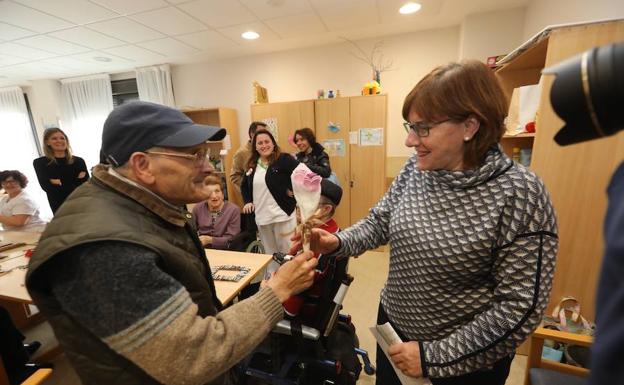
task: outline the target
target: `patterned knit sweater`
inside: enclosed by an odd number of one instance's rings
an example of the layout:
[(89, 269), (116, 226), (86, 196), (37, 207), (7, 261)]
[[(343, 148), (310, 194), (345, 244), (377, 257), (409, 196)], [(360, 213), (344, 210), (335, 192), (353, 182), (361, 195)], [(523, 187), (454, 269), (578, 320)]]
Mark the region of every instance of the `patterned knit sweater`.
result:
[(418, 171), (416, 155), (409, 160), (382, 199), (370, 211), (368, 216), (337, 235), (341, 242), (337, 255), (357, 255), (386, 243), (390, 243), (390, 262), (388, 279), (381, 293), (381, 302), (393, 326), (408, 339), (419, 342), (424, 375), (432, 377), (451, 377), (485, 369), (514, 351), (538, 325), (549, 299), (558, 245), (556, 219), (548, 194), (541, 180), (527, 168), (513, 162), (497, 148), (489, 151), (483, 165), (476, 170), (464, 171)]

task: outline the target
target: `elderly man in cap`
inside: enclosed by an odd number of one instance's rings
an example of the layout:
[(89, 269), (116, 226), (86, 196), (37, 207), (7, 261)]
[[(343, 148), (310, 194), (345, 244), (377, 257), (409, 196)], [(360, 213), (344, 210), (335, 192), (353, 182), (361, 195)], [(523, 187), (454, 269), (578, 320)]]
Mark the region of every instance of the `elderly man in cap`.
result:
[(191, 215), (183, 208), (185, 203), (202, 201), (203, 179), (210, 172), (205, 141), (222, 139), (226, 130), (196, 124), (178, 110), (147, 102), (134, 102), (114, 109), (104, 123), (101, 154), (110, 164), (96, 166), (91, 180), (78, 188), (57, 212), (55, 217), (46, 229), (32, 258), (26, 280), (28, 289), (34, 301), (51, 324), (60, 343), (84, 384), (227, 384), (233, 381), (231, 368), (257, 345), (283, 316), (281, 302), (310, 285), (316, 263), (307, 253), (283, 265), (256, 295), (225, 309), (217, 299), (209, 265), (198, 237), (190, 225)]

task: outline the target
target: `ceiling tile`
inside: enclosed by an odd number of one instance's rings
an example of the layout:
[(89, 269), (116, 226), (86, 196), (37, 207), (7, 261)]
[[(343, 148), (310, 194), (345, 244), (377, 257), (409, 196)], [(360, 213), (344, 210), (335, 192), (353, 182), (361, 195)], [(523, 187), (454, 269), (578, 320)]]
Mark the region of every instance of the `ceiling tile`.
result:
[(139, 62), (146, 60), (156, 60), (161, 59), (165, 56), (151, 51), (144, 48), (131, 45), (127, 45), (123, 46), (106, 49), (102, 50), (105, 52), (131, 60)]
[[(91, 52), (69, 56), (72, 58), (88, 63), (89, 67), (92, 68), (92, 72), (103, 72), (108, 71), (112, 68), (126, 67), (130, 67), (134, 65), (134, 62), (125, 58), (118, 57), (102, 51), (89, 51)], [(102, 62), (95, 59), (97, 57), (99, 58), (104, 57), (111, 59), (109, 62)]]
[(197, 0), (177, 6), (202, 21), (208, 25), (215, 28), (229, 26), (256, 21), (256, 17), (237, 1), (227, 0)]
[(67, 68), (71, 70), (75, 70), (90, 71), (97, 70), (97, 65), (94, 63), (92, 64), (83, 60), (78, 59), (73, 57), (66, 56), (64, 57), (60, 57), (41, 60), (42, 63), (48, 63), (53, 65)]
[(120, 14), (126, 15), (136, 13), (168, 6), (169, 4), (163, 0), (134, 0), (130, 1), (126, 0), (91, 0), (97, 3)]
[(24, 63), (28, 61), (30, 59), (26, 59), (0, 53), (0, 67), (22, 63)]
[(157, 39), (166, 36), (150, 28), (144, 26), (132, 20), (125, 18), (119, 18), (102, 22), (90, 24), (86, 27), (130, 43), (134, 43), (144, 41)]
[(46, 35), (39, 35), (36, 36), (14, 41), (14, 43), (21, 44), (33, 48), (35, 48), (61, 55), (69, 55), (91, 50), (89, 48), (61, 40), (54, 37), (50, 37)]
[(212, 31), (203, 31), (201, 32), (178, 36), (176, 38), (198, 49), (203, 50), (210, 50), (233, 46), (238, 45), (218, 32)]
[(67, 41), (94, 49), (108, 48), (110, 47), (127, 44), (120, 40), (110, 37), (98, 32), (82, 27), (77, 27), (75, 28), (49, 33), (48, 35)]
[(0, 22), (0, 40), (12, 40), (21, 38), (37, 34), (36, 32), (30, 31), (26, 29), (18, 27), (8, 24)]
[(6, 72), (7, 74), (19, 76), (23, 78), (33, 79), (40, 78), (46, 78), (64, 76), (70, 72), (70, 70), (64, 67), (48, 64), (50, 63), (36, 62), (29, 62), (31, 63), (20, 64), (13, 66), (3, 68), (3, 73)]
[[(372, 27), (380, 23), (376, 5), (373, 0), (365, 0), (333, 2), (326, 4), (328, 0), (310, 0), (321, 17), (326, 26), (332, 31), (342, 30), (364, 26)], [(318, 6), (322, 3), (322, 7)]]
[(34, 31), (42, 33), (49, 32), (55, 30), (72, 27), (72, 24), (58, 18), (12, 2), (4, 1), (0, 1), (0, 22), (4, 22)]
[(283, 38), (298, 37), (328, 32), (326, 28), (316, 13), (310, 12), (306, 13), (281, 17), (264, 21), (270, 28)]
[(24, 5), (78, 24), (82, 24), (111, 18), (117, 16), (117, 14), (105, 8), (84, 0), (47, 0), (43, 1), (39, 0), (14, 0)]
[(53, 57), (58, 55), (52, 53), (10, 42), (5, 43), (0, 43), (0, 53), (8, 55), (13, 55), (17, 57), (34, 60), (38, 60)]
[[(243, 24), (235, 26), (217, 29), (220, 32), (234, 41), (243, 44), (253, 44), (257, 42), (262, 42), (262, 41), (278, 39), (279, 37), (271, 30), (262, 23), (261, 22), (251, 23)], [(246, 31), (252, 30), (260, 34), (260, 38), (256, 40), (247, 40), (242, 38), (241, 34)]]
[(170, 7), (142, 13), (131, 16), (131, 18), (145, 25), (149, 25), (168, 35), (177, 35), (205, 30), (208, 28), (205, 25), (188, 15), (174, 7)]
[(171, 56), (192, 54), (198, 52), (198, 50), (182, 43), (174, 39), (170, 38), (166, 38), (140, 43), (138, 45), (148, 49), (155, 52), (162, 54), (166, 56)]
[(312, 8), (307, 0), (287, 0), (289, 1), (281, 0), (239, 0), (258, 17), (262, 19), (274, 18), (284, 16), (298, 14), (306, 12), (311, 12)]
[(384, 7), (380, 7), (379, 11), (382, 23), (416, 22), (423, 19), (429, 19), (438, 15), (444, 2), (439, 0), (418, 0), (422, 7), (418, 12), (408, 15), (403, 15), (399, 13), (399, 8), (406, 2), (403, 0), (384, 0)]

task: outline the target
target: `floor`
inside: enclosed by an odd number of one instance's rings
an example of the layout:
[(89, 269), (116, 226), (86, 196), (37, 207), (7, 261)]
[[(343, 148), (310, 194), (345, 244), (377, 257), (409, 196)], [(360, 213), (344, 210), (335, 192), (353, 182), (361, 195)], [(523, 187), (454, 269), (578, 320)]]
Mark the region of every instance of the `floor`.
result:
[[(350, 314), (357, 329), (361, 347), (368, 351), (372, 362), (375, 363), (375, 344), (374, 339), (368, 328), (373, 325), (376, 320), (376, 314), (380, 291), (388, 271), (388, 252), (370, 252), (350, 261), (349, 272), (355, 278), (350, 287), (349, 292), (345, 300), (343, 313)], [(43, 385), (80, 385), (80, 381), (63, 354), (54, 361), (55, 368), (51, 377), (45, 381)], [(524, 370), (526, 362), (526, 356), (517, 355), (512, 363), (511, 372), (505, 385), (522, 385), (524, 381)], [(55, 343), (51, 329), (45, 324), (28, 333), (28, 339), (38, 339), (47, 345)], [(363, 371), (357, 385), (372, 385), (375, 381), (374, 376), (368, 376)]]

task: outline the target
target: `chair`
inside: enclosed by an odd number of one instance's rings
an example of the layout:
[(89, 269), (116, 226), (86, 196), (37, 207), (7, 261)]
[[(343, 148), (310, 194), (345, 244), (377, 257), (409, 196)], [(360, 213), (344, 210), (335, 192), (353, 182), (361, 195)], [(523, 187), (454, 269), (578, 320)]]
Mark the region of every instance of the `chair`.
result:
[[(53, 370), (49, 368), (43, 368), (38, 370), (25, 380), (21, 385), (40, 385), (51, 375)], [(2, 359), (0, 359), (0, 385), (9, 385), (9, 380), (6, 373)]]
[(549, 360), (542, 359), (542, 351), (545, 339), (581, 346), (590, 347), (593, 341), (593, 337), (585, 335), (571, 333), (539, 327), (530, 337), (530, 348), (527, 363), (525, 381), (524, 385), (580, 385), (585, 383), (585, 378), (589, 373), (588, 369)]
[(253, 253), (264, 254), (264, 248), (257, 235), (257, 226), (255, 222), (254, 214), (247, 214), (241, 213), (241, 232), (230, 240), (227, 245), (227, 250)]

